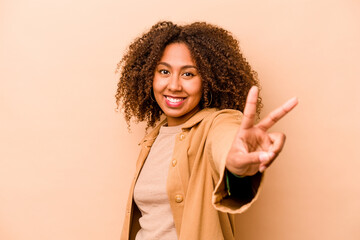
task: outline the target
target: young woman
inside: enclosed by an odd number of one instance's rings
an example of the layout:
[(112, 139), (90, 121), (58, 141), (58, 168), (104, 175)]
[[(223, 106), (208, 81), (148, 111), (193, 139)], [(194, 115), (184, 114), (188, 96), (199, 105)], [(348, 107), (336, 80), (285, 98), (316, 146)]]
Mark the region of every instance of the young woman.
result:
[[(117, 104), (122, 106), (128, 125), (132, 119), (147, 122), (147, 127), (155, 127), (141, 142), (141, 151), (137, 162), (134, 180), (131, 187), (121, 239), (167, 239), (195, 239), (234, 239), (234, 214), (244, 212), (256, 198), (263, 173), (275, 159), (284, 145), (285, 137), (284, 133), (268, 133), (268, 129), (298, 104), (296, 98), (291, 99), (271, 113), (257, 124), (255, 122), (261, 107), (261, 100), (258, 96), (258, 82), (255, 73), (240, 52), (238, 42), (229, 32), (216, 26), (200, 22), (181, 26), (168, 22), (159, 22), (146, 33), (132, 43), (118, 66), (121, 74), (116, 95)], [(165, 119), (155, 126), (163, 115)]]

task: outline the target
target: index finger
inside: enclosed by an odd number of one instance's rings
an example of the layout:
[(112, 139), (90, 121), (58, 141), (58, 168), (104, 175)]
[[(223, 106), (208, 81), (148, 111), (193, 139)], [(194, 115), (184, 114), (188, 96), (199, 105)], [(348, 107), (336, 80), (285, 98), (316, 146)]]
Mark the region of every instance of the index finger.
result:
[(294, 97), (290, 99), (281, 106), (277, 108), (271, 112), (262, 120), (257, 124), (257, 126), (265, 131), (266, 131), (271, 127), (278, 121), (294, 108), (298, 103), (298, 101), (297, 97)]
[(249, 91), (246, 101), (246, 102), (243, 115), (244, 115), (241, 123), (241, 128), (246, 129), (253, 127), (255, 121), (256, 113), (256, 108), (258, 96), (258, 88), (255, 86), (253, 86)]

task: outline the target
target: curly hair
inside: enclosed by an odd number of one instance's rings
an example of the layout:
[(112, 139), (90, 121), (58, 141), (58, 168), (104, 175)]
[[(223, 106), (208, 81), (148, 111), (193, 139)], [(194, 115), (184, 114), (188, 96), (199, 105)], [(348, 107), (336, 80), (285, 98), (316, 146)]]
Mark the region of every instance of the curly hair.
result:
[[(197, 22), (186, 25), (177, 25), (168, 21), (163, 21), (156, 24), (147, 32), (133, 41), (128, 48), (126, 53), (118, 64), (117, 69), (120, 73), (117, 92), (115, 96), (118, 109), (121, 102), (123, 108), (126, 122), (130, 127), (130, 120), (134, 118), (136, 122), (147, 121), (147, 127), (153, 127), (160, 118), (162, 114), (162, 109), (153, 101), (152, 84), (156, 67), (162, 56), (164, 50), (166, 46), (172, 43), (182, 43), (186, 44), (197, 67), (200, 76), (202, 80), (202, 98), (200, 102), (200, 108), (235, 109), (242, 111), (244, 110), (247, 94), (250, 89), (253, 85), (259, 86), (259, 82), (257, 76), (241, 53), (238, 42), (230, 32), (217, 26), (203, 22)], [(259, 115), (262, 104), (259, 96), (257, 107), (257, 115)]]

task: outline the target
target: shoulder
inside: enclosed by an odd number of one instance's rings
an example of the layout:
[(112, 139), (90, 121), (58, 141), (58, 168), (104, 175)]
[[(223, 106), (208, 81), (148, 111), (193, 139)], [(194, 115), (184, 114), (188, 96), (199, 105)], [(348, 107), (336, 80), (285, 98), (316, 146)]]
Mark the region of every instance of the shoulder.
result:
[(225, 109), (221, 110), (217, 110), (204, 119), (204, 125), (207, 130), (208, 134), (209, 142), (213, 142), (211, 141), (214, 140), (218, 143), (221, 141), (232, 142), (236, 133), (240, 127), (243, 114), (240, 111), (231, 109)]
[(217, 110), (208, 115), (205, 119), (204, 117), (204, 123), (209, 123), (213, 126), (216, 126), (220, 124), (240, 124), (242, 119), (243, 114), (240, 111), (232, 109), (223, 109), (221, 110)]
[(199, 134), (206, 136), (215, 134), (216, 135), (220, 135), (232, 133), (240, 126), (242, 117), (243, 115), (240, 111), (231, 109), (226, 109), (220, 110), (212, 108), (213, 109), (203, 109), (193, 118), (197, 121), (192, 121), (192, 125), (188, 126), (191, 130), (196, 132)]

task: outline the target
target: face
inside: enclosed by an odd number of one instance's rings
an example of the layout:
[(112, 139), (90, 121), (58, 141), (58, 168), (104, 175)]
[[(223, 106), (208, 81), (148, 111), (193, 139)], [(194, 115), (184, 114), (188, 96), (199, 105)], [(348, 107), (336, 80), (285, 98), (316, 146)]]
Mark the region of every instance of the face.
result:
[(187, 46), (183, 43), (172, 43), (165, 48), (162, 56), (156, 68), (153, 83), (153, 88), (155, 99), (167, 118), (168, 126), (174, 126), (179, 125), (185, 122), (195, 113), (200, 110), (199, 104), (202, 94), (202, 83), (195, 63)]

